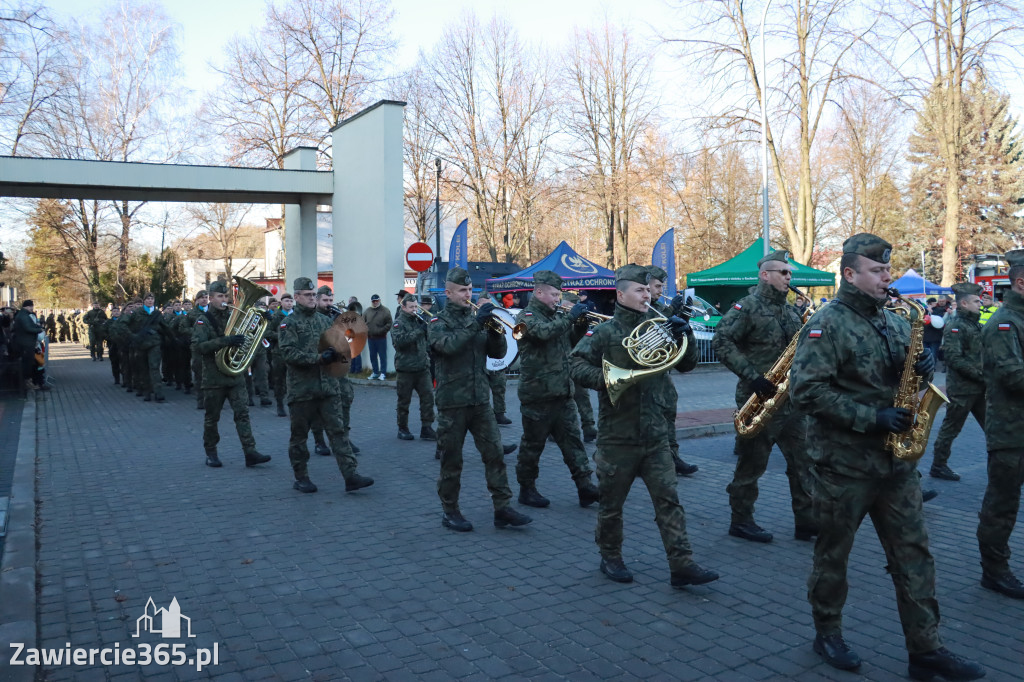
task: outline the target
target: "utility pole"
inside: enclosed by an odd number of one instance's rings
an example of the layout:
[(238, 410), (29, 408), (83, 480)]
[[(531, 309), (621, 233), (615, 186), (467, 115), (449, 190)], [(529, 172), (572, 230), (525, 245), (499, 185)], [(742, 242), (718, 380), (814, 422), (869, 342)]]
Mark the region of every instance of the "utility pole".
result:
[[(441, 255), (441, 239), (440, 216), (440, 206), (439, 191), (441, 176), (442, 163), (440, 158), (435, 158), (436, 180), (435, 209), (435, 259), (434, 263), (435, 267), (435, 273), (440, 273)], [(436, 286), (440, 287), (441, 283), (439, 279)]]
[(763, 255), (767, 255), (770, 251), (769, 236), (768, 180), (767, 122), (766, 81), (766, 61), (764, 28), (767, 12), (771, 4), (771, 0), (767, 0), (763, 10), (760, 28), (761, 54), (761, 72), (760, 76), (761, 94), (761, 130), (762, 152), (762, 221)]

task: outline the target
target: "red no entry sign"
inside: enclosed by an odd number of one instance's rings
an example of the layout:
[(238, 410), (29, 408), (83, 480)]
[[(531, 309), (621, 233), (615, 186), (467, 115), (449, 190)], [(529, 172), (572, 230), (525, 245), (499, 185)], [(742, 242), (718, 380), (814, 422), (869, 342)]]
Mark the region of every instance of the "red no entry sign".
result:
[(416, 242), (409, 246), (406, 253), (406, 262), (411, 269), (417, 272), (424, 272), (429, 269), (433, 261), (433, 252), (429, 245), (423, 242)]

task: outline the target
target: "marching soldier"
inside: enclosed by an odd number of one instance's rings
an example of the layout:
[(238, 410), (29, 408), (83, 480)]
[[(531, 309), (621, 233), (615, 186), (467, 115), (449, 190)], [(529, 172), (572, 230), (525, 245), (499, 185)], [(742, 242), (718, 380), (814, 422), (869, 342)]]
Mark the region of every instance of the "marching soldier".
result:
[[(196, 390), (197, 409), (204, 409), (204, 403), (202, 393), (202, 388), (203, 384), (202, 377), (204, 363), (202, 357), (193, 350), (191, 353), (191, 361), (192, 383)], [(200, 315), (204, 314), (208, 311), (209, 305), (209, 294), (207, 290), (201, 290), (196, 293), (194, 306), (192, 310), (188, 315), (185, 323), (190, 332), (194, 330), (195, 324)]]
[(579, 418), (572, 397), (574, 389), (569, 366), (570, 336), (574, 326), (582, 320), (585, 324), (586, 305), (576, 303), (567, 316), (556, 312), (561, 295), (562, 279), (556, 272), (546, 270), (534, 273), (535, 287), (529, 303), (518, 315), (516, 321), (524, 330), (520, 342), (520, 372), (518, 394), (520, 400), (523, 429), (516, 469), (517, 478), (520, 485), (519, 502), (524, 505), (541, 508), (549, 506), (550, 501), (537, 490), (536, 483), (539, 473), (539, 460), (548, 437), (553, 437), (577, 487), (580, 506), (587, 507), (601, 498), (591, 479), (592, 472), (580, 436)]
[(145, 401), (164, 402), (161, 374), (161, 340), (167, 332), (161, 311), (154, 304), (154, 294), (148, 291), (143, 298), (141, 307), (135, 310), (128, 320), (129, 329), (132, 335), (132, 343), (137, 353), (136, 366), (135, 370), (138, 375), (138, 384), (145, 395)]
[[(660, 302), (669, 273), (657, 266), (652, 265), (647, 267), (651, 275), (650, 285), (651, 293), (651, 316), (659, 316), (670, 317), (676, 314), (674, 305), (682, 305), (685, 301), (682, 295), (678, 295), (669, 306)], [(698, 471), (698, 466), (684, 462), (679, 455), (679, 445), (674, 426), (676, 417), (678, 396), (672, 384), (670, 404), (666, 411), (666, 416), (672, 425), (672, 430), (669, 443), (675, 469), (677, 475), (686, 476), (691, 476)]]
[(266, 337), (271, 345), (270, 351), (271, 357), (270, 380), (277, 406), (277, 415), (286, 418), (288, 414), (285, 408), (286, 386), (286, 365), (280, 353), (278, 345), (278, 330), (285, 318), (292, 314), (294, 299), (290, 293), (284, 293), (281, 298), (280, 309), (272, 316)]
[(442, 526), (460, 532), (472, 531), (473, 525), (463, 517), (459, 507), (464, 440), (467, 432), (471, 432), (484, 464), (486, 480), (494, 508), (494, 524), (496, 528), (517, 527), (529, 524), (533, 520), (508, 505), (512, 495), (508, 483), (501, 438), (490, 402), (490, 390), (485, 375), (485, 357), (502, 358), (507, 350), (503, 333), (493, 331), (484, 324), (495, 306), (486, 302), (475, 315), (469, 305), (472, 293), (472, 280), (465, 268), (449, 268), (446, 278), (447, 305), (429, 323), (428, 339), (436, 360), (437, 381), (436, 402), (439, 410), (438, 449), (441, 465), (437, 488), (443, 509)]
[(193, 385), (192, 376), (191, 334), (193, 325), (190, 320), (190, 316), (193, 306), (192, 301), (185, 298), (172, 323), (171, 330), (177, 357), (174, 380), (178, 388), (184, 387), (184, 395), (191, 395)]
[[(718, 579), (718, 573), (702, 567), (694, 561), (686, 530), (685, 513), (676, 493), (676, 477), (668, 443), (674, 425), (666, 417), (666, 406), (671, 394), (667, 372), (645, 377), (626, 389), (614, 406), (609, 399), (602, 370), (604, 360), (626, 369), (640, 368), (622, 344), (635, 328), (648, 319), (650, 297), (649, 272), (644, 266), (630, 264), (616, 270), (616, 302), (613, 319), (590, 331), (572, 352), (572, 376), (599, 393), (599, 423), (596, 460), (600, 501), (595, 539), (601, 554), (601, 571), (614, 582), (630, 583), (634, 578), (622, 560), (623, 525), (622, 512), (626, 498), (635, 479), (639, 477), (644, 481), (654, 505), (656, 522), (660, 530), (671, 573), (671, 585), (676, 588), (707, 583)], [(678, 340), (689, 337), (688, 349), (676, 368), (680, 371), (691, 371), (697, 364), (697, 351), (692, 332), (685, 320), (676, 317), (669, 320), (671, 333)]]
[(120, 385), (122, 376), (120, 348), (114, 334), (114, 326), (122, 314), (119, 305), (113, 304), (111, 308), (111, 313), (110, 318), (102, 322), (102, 326), (101, 333), (103, 338), (106, 339), (113, 378), (115, 385)]
[[(259, 396), (259, 403), (262, 408), (274, 404), (270, 397), (270, 389), (268, 381), (268, 350), (270, 346), (270, 341), (264, 338), (255, 353), (254, 358), (250, 366), (250, 370), (246, 378), (246, 383), (249, 405), (254, 406), (254, 396)], [(263, 314), (268, 321), (272, 319), (272, 315), (267, 309), (266, 303), (261, 299), (254, 304)]]
[[(915, 679), (973, 680), (986, 674), (982, 666), (954, 655), (944, 648), (938, 629), (939, 611), (934, 589), (935, 571), (922, 511), (920, 477), (913, 462), (896, 459), (885, 445), (887, 435), (906, 431), (913, 424), (909, 410), (893, 406), (910, 342), (910, 325), (900, 316), (884, 310), (889, 301), (891, 245), (875, 235), (862, 233), (845, 240), (840, 265), (842, 279), (836, 300), (817, 312), (801, 330), (792, 370), (792, 401), (796, 409), (810, 415), (808, 440), (814, 483), (814, 501), (819, 530), (807, 589), (816, 631), (813, 649), (831, 666), (845, 670), (859, 669), (862, 660), (842, 638), (842, 612), (847, 593), (847, 565), (857, 530), (865, 516), (869, 515), (887, 557), (910, 661), (909, 674)], [(929, 381), (935, 368), (935, 357), (926, 350), (917, 357), (914, 372)]]
[(119, 317), (109, 323), (109, 337), (113, 339), (117, 349), (121, 374), (121, 384), (129, 393), (137, 389), (132, 344), (132, 335), (128, 322), (137, 305), (142, 303), (136, 299), (127, 302)]
[(203, 439), (207, 466), (217, 468), (222, 466), (217, 449), (219, 439), (218, 424), (225, 399), (229, 402), (233, 413), (236, 430), (244, 453), (246, 466), (251, 467), (271, 461), (271, 457), (258, 452), (252, 431), (243, 376), (226, 374), (217, 367), (215, 354), (223, 348), (241, 346), (246, 338), (242, 335), (226, 335), (230, 313), (227, 308), (229, 287), (222, 281), (215, 281), (209, 287), (211, 304), (205, 313), (200, 312), (193, 327), (192, 344), (193, 354), (202, 357), (203, 366), (201, 394), (205, 409)]
[(956, 299), (957, 308), (955, 316), (948, 317), (943, 330), (942, 347), (947, 368), (946, 379), (946, 394), (950, 400), (934, 446), (930, 476), (951, 481), (960, 481), (960, 476), (948, 467), (953, 441), (961, 431), (969, 414), (973, 414), (984, 430), (985, 422), (985, 387), (983, 370), (980, 314), (982, 286), (972, 283), (959, 283), (952, 286)]
[(342, 360), (342, 356), (332, 347), (318, 352), (319, 339), (332, 323), (326, 315), (318, 314), (313, 282), (309, 278), (299, 277), (293, 283), (295, 310), (280, 323), (278, 330), (278, 348), (287, 366), (287, 392), (291, 422), (289, 457), (295, 478), (294, 489), (304, 493), (315, 493), (317, 489), (308, 476), (309, 451), (306, 443), (311, 425), (315, 420), (322, 424), (330, 441), (330, 446), (345, 481), (346, 492), (350, 492), (374, 485), (374, 480), (357, 472), (357, 461), (353, 455), (343, 423), (339, 403), (340, 388), (337, 380), (325, 372), (326, 366)]
[[(513, 422), (506, 415), (506, 402), (507, 378), (504, 370), (493, 370), (485, 369), (486, 379), (491, 391), (496, 423), (500, 425), (509, 425)], [(482, 292), (476, 301), (479, 306), (494, 305), (490, 295)]]
[(1018, 599), (1024, 599), (1024, 587), (1009, 567), (1010, 551), (1008, 543), (1016, 522), (1024, 476), (1024, 445), (1020, 436), (1019, 420), (1024, 408), (1024, 284), (1024, 250), (1016, 250), (1005, 254), (1009, 267), (1007, 275), (1011, 286), (1004, 294), (1003, 303), (992, 315), (982, 333), (986, 398), (986, 416), (984, 424), (988, 454), (988, 482), (979, 518), (977, 533), (983, 570), (981, 586)]
[(411, 295), (405, 294), (391, 331), (392, 343), (395, 349), (394, 365), (396, 372), (398, 439), (405, 440), (415, 439), (408, 428), (409, 409), (413, 390), (418, 394), (421, 427), (420, 439), (436, 442), (437, 436), (432, 427), (434, 419), (434, 399), (429, 367), (427, 322), (417, 314), (416, 299)]
[(86, 326), (88, 330), (88, 336), (90, 355), (93, 361), (102, 361), (103, 357), (103, 348), (102, 329), (103, 325), (108, 318), (103, 308), (99, 302), (94, 302), (92, 309), (83, 315), (83, 322)]
[[(764, 401), (775, 395), (777, 387), (764, 376), (803, 325), (795, 309), (786, 303), (792, 273), (787, 251), (773, 251), (759, 261), (758, 283), (754, 291), (734, 304), (720, 321), (713, 339), (714, 349), (721, 362), (738, 377), (735, 399), (739, 409), (754, 392)], [(756, 542), (770, 542), (774, 536), (754, 522), (754, 508), (758, 495), (758, 481), (765, 472), (773, 445), (778, 445), (786, 461), (795, 525), (795, 539), (809, 541), (817, 534), (810, 494), (811, 485), (807, 478), (807, 419), (787, 399), (762, 432), (751, 437), (735, 436), (736, 467), (733, 478), (727, 488), (732, 512), (729, 535)]]

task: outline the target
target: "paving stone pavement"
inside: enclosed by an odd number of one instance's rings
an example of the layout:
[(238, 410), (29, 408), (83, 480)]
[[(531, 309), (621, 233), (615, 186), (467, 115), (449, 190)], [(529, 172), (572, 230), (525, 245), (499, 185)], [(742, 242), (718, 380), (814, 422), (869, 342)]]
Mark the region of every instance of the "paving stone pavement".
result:
[[(777, 680), (903, 680), (907, 658), (885, 559), (870, 522), (863, 526), (851, 558), (845, 634), (867, 661), (858, 675), (832, 671), (811, 651), (812, 625), (805, 594), (812, 546), (794, 540), (783, 459), (776, 453), (762, 482), (757, 519), (777, 536), (771, 545), (756, 545), (726, 536), (730, 512), (725, 491), (733, 466), (731, 435), (684, 442), (683, 452), (701, 471), (678, 483), (697, 560), (723, 575), (715, 584), (673, 591), (650, 500), (638, 481), (625, 507), (625, 557), (637, 580), (631, 585), (612, 584), (600, 574), (593, 536), (595, 510), (579, 508), (570, 478), (557, 452), (545, 451), (538, 488), (553, 500), (550, 509), (526, 509), (535, 522), (522, 530), (495, 530), (479, 460), (467, 446), (461, 503), (477, 530), (463, 535), (441, 529), (433, 443), (395, 439), (394, 391), (384, 386), (357, 386), (352, 438), (362, 449), (359, 471), (377, 479), (373, 488), (347, 495), (333, 459), (313, 456), (309, 471), (320, 493), (305, 496), (294, 491), (286, 453), (288, 422), (267, 408), (251, 408), (258, 447), (274, 461), (247, 470), (229, 414), (222, 416), (221, 470), (204, 467), (200, 413), (192, 398), (171, 390), (166, 404), (146, 403), (111, 384), (108, 362), (92, 363), (81, 348), (55, 344), (50, 353), (56, 387), (37, 401), (39, 586), (40, 647), (137, 646), (136, 624), (151, 597), (159, 608), (176, 598), (194, 633), (186, 648), (218, 646), (219, 664), (200, 671), (187, 667), (48, 666), (42, 676), (48, 680), (450, 680)], [(972, 419), (955, 447), (951, 465), (964, 476), (961, 483), (925, 480), (941, 492), (926, 508), (946, 644), (988, 665), (990, 679), (1021, 679), (1024, 605), (980, 589), (975, 526), (985, 481), (984, 437)], [(680, 411), (722, 409), (731, 401), (733, 379), (720, 371), (680, 377)], [(1011, 542), (1017, 574), (1023, 573), (1024, 535), (1019, 528)], [(520, 421), (513, 383), (507, 399), (513, 421)], [(503, 427), (507, 443), (518, 441), (520, 428)], [(507, 458), (514, 493), (514, 456)]]

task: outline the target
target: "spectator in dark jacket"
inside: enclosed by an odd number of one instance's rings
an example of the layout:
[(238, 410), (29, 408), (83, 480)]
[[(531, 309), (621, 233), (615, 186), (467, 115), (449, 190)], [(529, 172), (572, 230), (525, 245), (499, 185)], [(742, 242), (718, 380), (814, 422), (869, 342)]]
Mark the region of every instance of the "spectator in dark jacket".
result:
[(386, 307), (382, 306), (379, 294), (374, 294), (371, 298), (371, 306), (363, 315), (368, 331), (368, 344), (372, 371), (370, 379), (385, 380), (388, 364), (387, 353), (387, 335), (391, 328), (393, 321), (391, 313)]
[(27, 300), (23, 302), (21, 310), (16, 314), (12, 326), (13, 331), (11, 345), (12, 357), (20, 357), (22, 365), (23, 373), (26, 383), (26, 388), (33, 390), (40, 389), (44, 390), (48, 389), (43, 380), (43, 374), (34, 358), (39, 334), (43, 332), (43, 328), (38, 322), (34, 313), (34, 304), (32, 300)]

